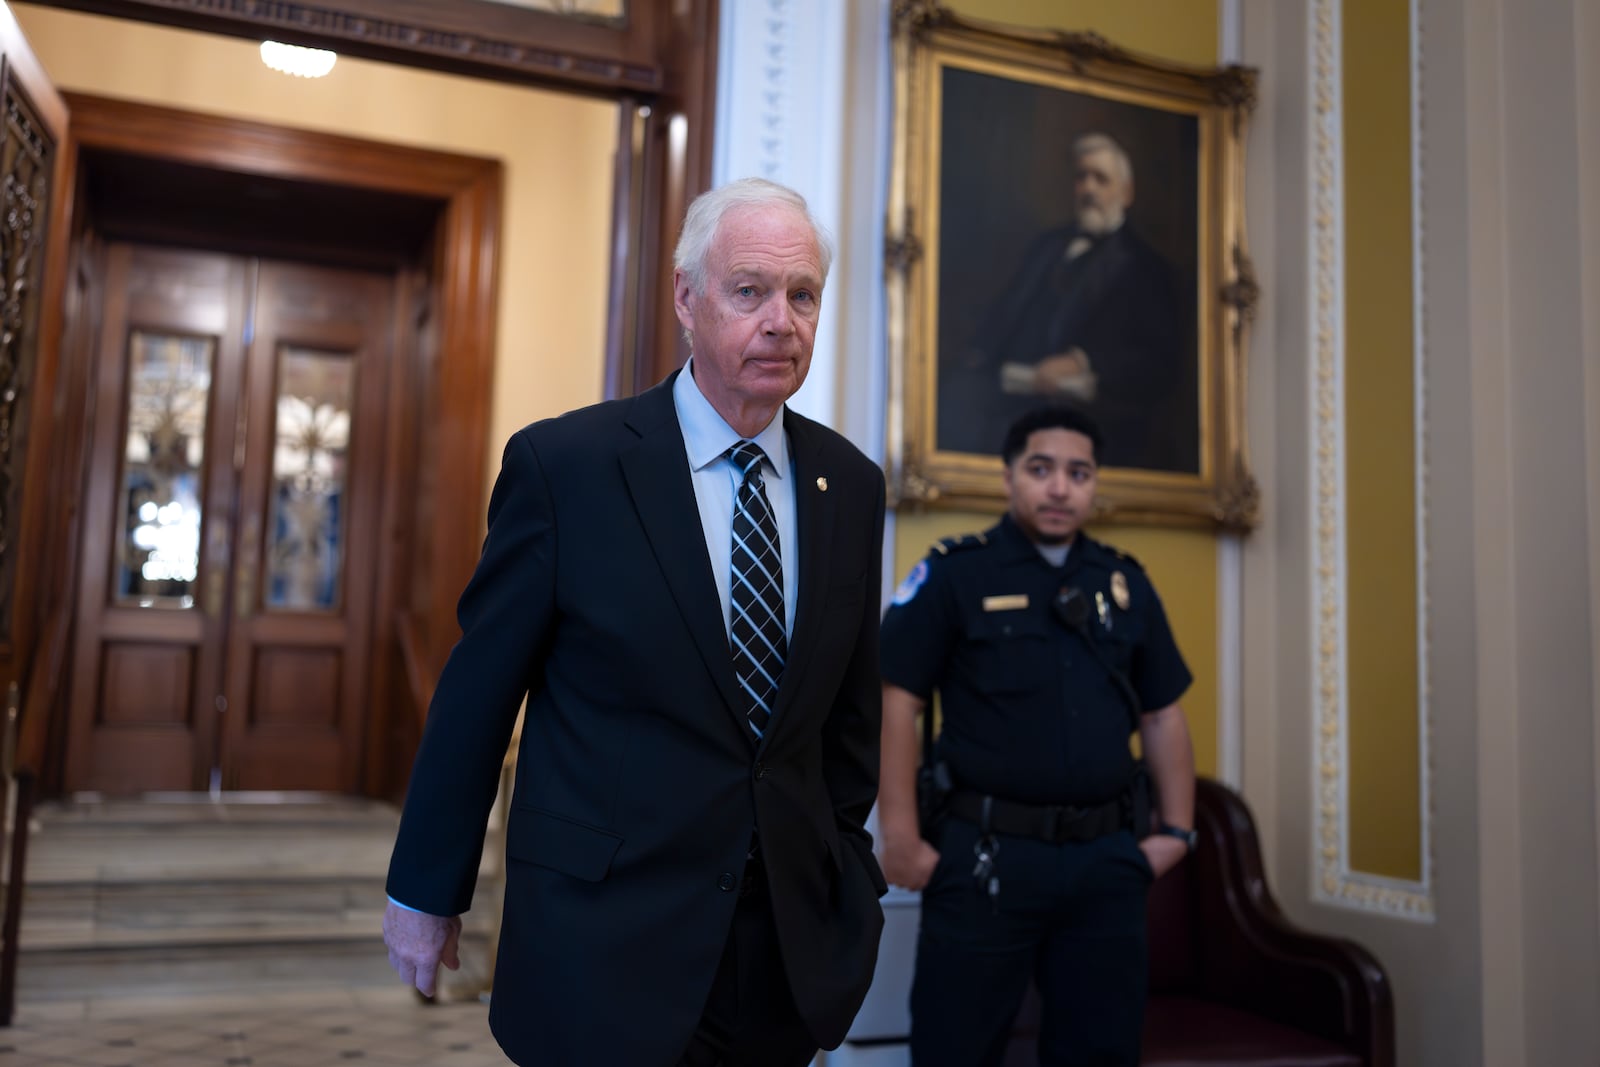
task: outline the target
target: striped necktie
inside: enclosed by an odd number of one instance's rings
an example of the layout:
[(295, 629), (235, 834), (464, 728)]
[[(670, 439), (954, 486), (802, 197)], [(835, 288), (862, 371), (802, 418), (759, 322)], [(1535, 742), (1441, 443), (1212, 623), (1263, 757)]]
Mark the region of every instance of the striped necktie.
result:
[(735, 495), (732, 528), (730, 615), (730, 645), (736, 677), (748, 701), (746, 711), (750, 727), (758, 738), (763, 736), (771, 716), (786, 656), (785, 618), (782, 567), (777, 526), (764, 489), (761, 464), (766, 457), (759, 445), (742, 440), (727, 453), (743, 477)]

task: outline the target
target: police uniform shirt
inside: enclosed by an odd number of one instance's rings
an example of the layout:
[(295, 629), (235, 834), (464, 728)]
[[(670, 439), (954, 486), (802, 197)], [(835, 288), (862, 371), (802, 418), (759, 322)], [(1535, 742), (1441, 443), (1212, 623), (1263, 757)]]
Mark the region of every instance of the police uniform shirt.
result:
[[(883, 680), (928, 701), (937, 689), (943, 726), (936, 746), (957, 786), (1025, 803), (1090, 805), (1119, 796), (1133, 772), (1129, 738), (1136, 724), (1129, 697), (1101, 660), (1123, 674), (1144, 713), (1159, 710), (1177, 701), (1193, 679), (1178, 650), (1156, 591), (1135, 561), (1079, 533), (1063, 566), (1051, 565), (1009, 516), (984, 534), (941, 542), (903, 581), (882, 623), (880, 664)], [(1075, 587), (1086, 600), (1086, 634), (1071, 629), (1054, 606), (1058, 594)], [(1102, 656), (1093, 655), (1085, 640), (1094, 641)]]

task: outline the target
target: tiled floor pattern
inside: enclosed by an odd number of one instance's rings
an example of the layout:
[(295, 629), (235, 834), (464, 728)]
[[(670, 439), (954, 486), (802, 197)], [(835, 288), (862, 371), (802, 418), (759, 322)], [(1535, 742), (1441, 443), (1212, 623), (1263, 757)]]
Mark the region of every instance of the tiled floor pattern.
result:
[(0, 1067), (365, 1067), (505, 1067), (508, 1063), (488, 1030), (486, 1006), (478, 1002), (425, 1005), (402, 987), (389, 992), (367, 991), (330, 997), (195, 998), (80, 1002), (21, 1008), (12, 1028), (0, 1029)]

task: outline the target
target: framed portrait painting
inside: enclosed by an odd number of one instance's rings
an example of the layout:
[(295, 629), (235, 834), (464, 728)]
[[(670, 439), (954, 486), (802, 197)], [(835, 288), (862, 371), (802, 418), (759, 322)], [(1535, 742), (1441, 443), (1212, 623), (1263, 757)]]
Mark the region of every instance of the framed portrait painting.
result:
[(1259, 496), (1248, 468), (1243, 423), (1245, 330), (1258, 294), (1243, 241), (1243, 126), (1254, 97), (1254, 73), (1243, 68), (1193, 69), (1134, 56), (1093, 35), (1027, 31), (971, 21), (934, 4), (911, 2), (896, 10), (896, 116), (888, 240), (891, 391), (889, 458), (891, 490), (899, 503), (986, 508), (1003, 495), (998, 451), (1006, 429), (1021, 413), (1049, 403), (1077, 407), (1103, 430), (1099, 517), (1246, 528), (1255, 522)]

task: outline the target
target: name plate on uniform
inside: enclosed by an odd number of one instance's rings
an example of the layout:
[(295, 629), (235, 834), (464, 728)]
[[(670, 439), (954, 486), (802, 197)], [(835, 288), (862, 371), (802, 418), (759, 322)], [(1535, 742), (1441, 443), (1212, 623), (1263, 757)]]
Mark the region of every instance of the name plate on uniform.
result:
[(982, 607), (985, 612), (1020, 610), (1028, 607), (1029, 599), (1027, 594), (1010, 594), (984, 597), (982, 601)]

